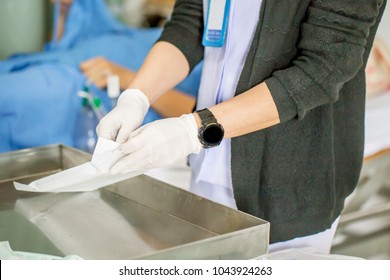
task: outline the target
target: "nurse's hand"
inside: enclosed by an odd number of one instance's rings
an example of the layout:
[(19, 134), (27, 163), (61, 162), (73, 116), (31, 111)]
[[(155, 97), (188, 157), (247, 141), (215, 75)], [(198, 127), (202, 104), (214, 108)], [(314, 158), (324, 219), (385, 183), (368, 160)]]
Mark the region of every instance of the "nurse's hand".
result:
[(197, 136), (198, 127), (192, 114), (187, 114), (177, 118), (168, 118), (152, 122), (141, 127), (131, 134), (128, 141), (118, 147), (125, 156), (118, 161), (111, 169), (112, 174), (124, 173), (133, 170), (140, 170), (166, 166), (184, 158), (192, 153), (199, 153), (202, 147)]
[(141, 125), (148, 110), (150, 105), (148, 99), (142, 91), (137, 89), (127, 89), (119, 97), (116, 107), (105, 116), (99, 123), (96, 129), (98, 136), (115, 141), (119, 143), (125, 143), (128, 139), (130, 134)]

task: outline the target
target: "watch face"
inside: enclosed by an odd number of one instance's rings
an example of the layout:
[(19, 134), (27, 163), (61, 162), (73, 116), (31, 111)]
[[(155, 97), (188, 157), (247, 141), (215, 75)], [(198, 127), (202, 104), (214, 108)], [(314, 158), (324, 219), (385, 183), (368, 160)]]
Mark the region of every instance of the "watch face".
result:
[(203, 138), (204, 142), (210, 145), (218, 145), (222, 140), (224, 135), (224, 131), (222, 127), (218, 124), (210, 124), (204, 129), (203, 134)]

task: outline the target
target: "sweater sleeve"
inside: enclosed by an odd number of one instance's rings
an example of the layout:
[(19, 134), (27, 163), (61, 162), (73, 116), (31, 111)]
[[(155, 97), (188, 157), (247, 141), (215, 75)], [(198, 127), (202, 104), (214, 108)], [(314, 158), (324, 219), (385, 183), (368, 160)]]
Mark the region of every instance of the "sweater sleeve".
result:
[(385, 0), (350, 0), (346, 1), (334, 0), (313, 0), (308, 8), (305, 20), (301, 26), (300, 38), (297, 47), (297, 57), (291, 62), (291, 67), (281, 70), (275, 71), (272, 76), (265, 81), (271, 92), (279, 112), (281, 122), (297, 117), (301, 120), (309, 110), (319, 106), (337, 101), (340, 90), (345, 83), (352, 79), (363, 65), (363, 58), (370, 29), (376, 22), (381, 5), (384, 5)]
[(202, 38), (204, 26), (203, 15), (203, 0), (177, 0), (171, 17), (165, 26), (161, 36), (158, 40), (168, 42), (177, 47), (185, 56), (190, 66), (191, 71), (202, 59), (204, 54), (204, 49), (202, 45)]

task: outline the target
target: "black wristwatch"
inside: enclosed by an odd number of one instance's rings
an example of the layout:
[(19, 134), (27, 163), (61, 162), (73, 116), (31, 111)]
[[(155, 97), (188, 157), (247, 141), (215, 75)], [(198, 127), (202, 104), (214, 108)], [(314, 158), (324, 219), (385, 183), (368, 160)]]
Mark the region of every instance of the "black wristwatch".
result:
[(214, 115), (207, 108), (197, 111), (197, 113), (200, 118), (202, 125), (198, 132), (198, 137), (200, 141), (204, 148), (209, 148), (214, 147), (219, 145), (223, 139), (224, 135), (224, 130), (222, 126), (217, 121)]

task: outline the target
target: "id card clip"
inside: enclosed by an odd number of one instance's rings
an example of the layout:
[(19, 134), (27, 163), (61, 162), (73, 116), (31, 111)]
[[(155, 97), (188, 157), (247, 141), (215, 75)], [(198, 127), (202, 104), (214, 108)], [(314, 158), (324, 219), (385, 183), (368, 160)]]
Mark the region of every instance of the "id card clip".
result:
[(202, 43), (204, 46), (211, 47), (221, 47), (224, 45), (225, 41), (228, 19), (229, 12), (230, 6), (230, 0), (209, 0), (206, 24), (204, 31)]

